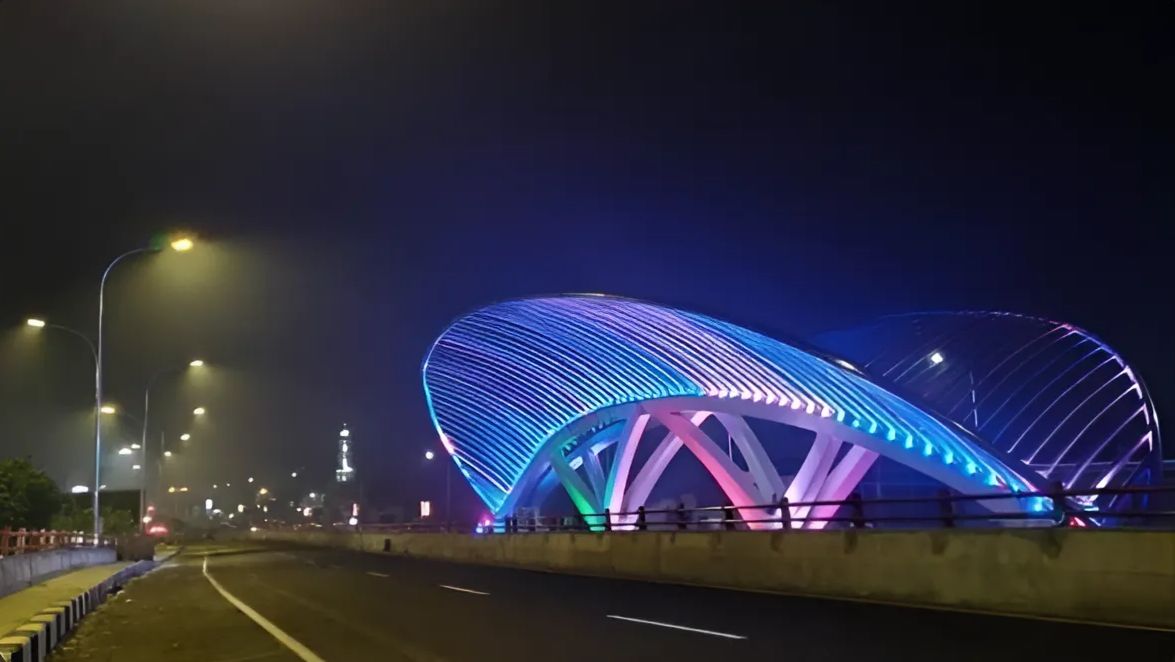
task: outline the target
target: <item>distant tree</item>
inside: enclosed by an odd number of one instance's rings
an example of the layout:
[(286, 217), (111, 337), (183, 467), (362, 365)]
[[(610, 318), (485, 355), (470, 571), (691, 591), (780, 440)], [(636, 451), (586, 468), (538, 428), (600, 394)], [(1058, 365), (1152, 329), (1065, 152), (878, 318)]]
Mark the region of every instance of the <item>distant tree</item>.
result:
[(0, 527), (36, 529), (48, 528), (55, 514), (57, 514), (64, 500), (64, 495), (52, 480), (43, 472), (34, 467), (28, 459), (9, 459), (0, 461)]

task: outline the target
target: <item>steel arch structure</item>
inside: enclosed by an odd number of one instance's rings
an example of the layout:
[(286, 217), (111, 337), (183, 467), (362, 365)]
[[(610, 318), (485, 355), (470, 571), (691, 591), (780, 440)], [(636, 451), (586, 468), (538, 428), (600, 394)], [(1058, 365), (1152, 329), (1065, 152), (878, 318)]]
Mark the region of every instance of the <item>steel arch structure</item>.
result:
[[(958, 422), (1049, 482), (1058, 482), (1067, 490), (1114, 488), (1159, 481), (1162, 455), (1158, 416), (1144, 383), (1122, 356), (1095, 335), (1073, 325), (1030, 316), (990, 312), (931, 312), (889, 316), (863, 327), (824, 334), (815, 342), (857, 363), (864, 370)], [(1085, 506), (1112, 509), (1117, 496), (1078, 498)]]
[[(432, 419), (443, 445), (469, 483), (497, 517), (537, 503), (561, 484), (581, 513), (632, 511), (642, 505), (669, 462), (682, 448), (697, 458), (735, 507), (772, 503), (783, 495), (794, 501), (844, 499), (880, 455), (891, 458), (962, 492), (1007, 493), (1010, 498), (986, 500), (981, 504), (996, 512), (1042, 511), (1048, 500), (1013, 496), (1043, 488), (1043, 476), (954, 420), (876, 380), (846, 360), (786, 343), (711, 317), (634, 300), (599, 295), (572, 295), (507, 301), (482, 308), (455, 321), (436, 340), (423, 363), (423, 383)], [(796, 474), (785, 482), (745, 419), (770, 420), (814, 431), (814, 440)], [(745, 467), (739, 465), (701, 427), (712, 417), (737, 446)], [(638, 445), (655, 443), (641, 467), (633, 466)]]

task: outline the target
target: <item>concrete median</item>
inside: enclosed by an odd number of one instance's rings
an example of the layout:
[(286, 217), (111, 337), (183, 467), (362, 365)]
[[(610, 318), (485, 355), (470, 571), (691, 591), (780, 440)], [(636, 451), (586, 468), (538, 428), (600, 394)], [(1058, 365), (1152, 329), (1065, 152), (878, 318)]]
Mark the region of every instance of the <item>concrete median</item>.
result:
[(545, 533), (480, 536), (452, 534), (259, 531), (255, 536), (262, 539), (456, 561), (611, 577), (807, 595), (1168, 628), (1175, 628), (1175, 532), (1114, 530), (1032, 529), (1028, 530), (850, 531), (756, 533), (746, 532)]

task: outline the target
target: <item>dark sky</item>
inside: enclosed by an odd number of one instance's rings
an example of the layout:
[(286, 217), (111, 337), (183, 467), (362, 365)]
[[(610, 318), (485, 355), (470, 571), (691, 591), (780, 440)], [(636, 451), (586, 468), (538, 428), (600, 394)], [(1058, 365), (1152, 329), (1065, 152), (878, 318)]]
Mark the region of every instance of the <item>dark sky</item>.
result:
[(419, 360), (448, 320), (484, 302), (537, 292), (600, 291), (651, 299), (713, 314), (762, 330), (802, 336), (892, 312), (948, 308), (1008, 309), (1075, 322), (1104, 337), (1141, 370), (1165, 412), (1175, 409), (1171, 344), (1175, 118), (1175, 3), (726, 3), (508, 3), (106, 0), (100, 3), (0, 0), (0, 208), (4, 224), (0, 297), (8, 331), (0, 335), (0, 439), (5, 455), (30, 453), (62, 482), (84, 482), (90, 442), (85, 421), (92, 379), (83, 345), (61, 334), (31, 334), (19, 324), (32, 312), (93, 332), (98, 278), (110, 258), (172, 228), (193, 228), (204, 240), (196, 252), (146, 257), (119, 267), (109, 289), (108, 391), (137, 416), (148, 374), (198, 354), (217, 366), (199, 379), (160, 382), (158, 422), (171, 434), (187, 427), (196, 400), (211, 411), (182, 459), (187, 481), (239, 480), (251, 472), (271, 482), (299, 466), (311, 485), (328, 479), (335, 431), (343, 420), (353, 425), (373, 491), (407, 502), (436, 491), (443, 474), (419, 460), (423, 448), (436, 446), (420, 391)]

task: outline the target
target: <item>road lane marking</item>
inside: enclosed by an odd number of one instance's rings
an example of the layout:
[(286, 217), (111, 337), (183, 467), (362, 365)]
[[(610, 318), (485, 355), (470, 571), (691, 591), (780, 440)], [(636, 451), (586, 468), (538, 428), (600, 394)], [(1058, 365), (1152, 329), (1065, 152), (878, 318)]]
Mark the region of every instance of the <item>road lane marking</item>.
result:
[(478, 595), (486, 596), (491, 595), (487, 592), (484, 592), (471, 589), (465, 588), (449, 585), (438, 585), (442, 588), (455, 591)]
[(223, 588), (218, 581), (214, 579), (208, 571), (208, 558), (206, 555), (203, 560), (203, 574), (210, 583), (226, 600), (256, 623), (283, 645), (305, 662), (326, 662), (318, 656), (308, 648), (288, 635), (274, 624)]
[(649, 620), (622, 616), (618, 615), (609, 614), (605, 617), (613, 619), (685, 631), (737, 640), (746, 640), (746, 636), (720, 632)]
[(390, 575), (382, 573), (371, 571), (367, 571), (366, 574), (373, 576), (384, 578), (386, 578), (390, 577)]

